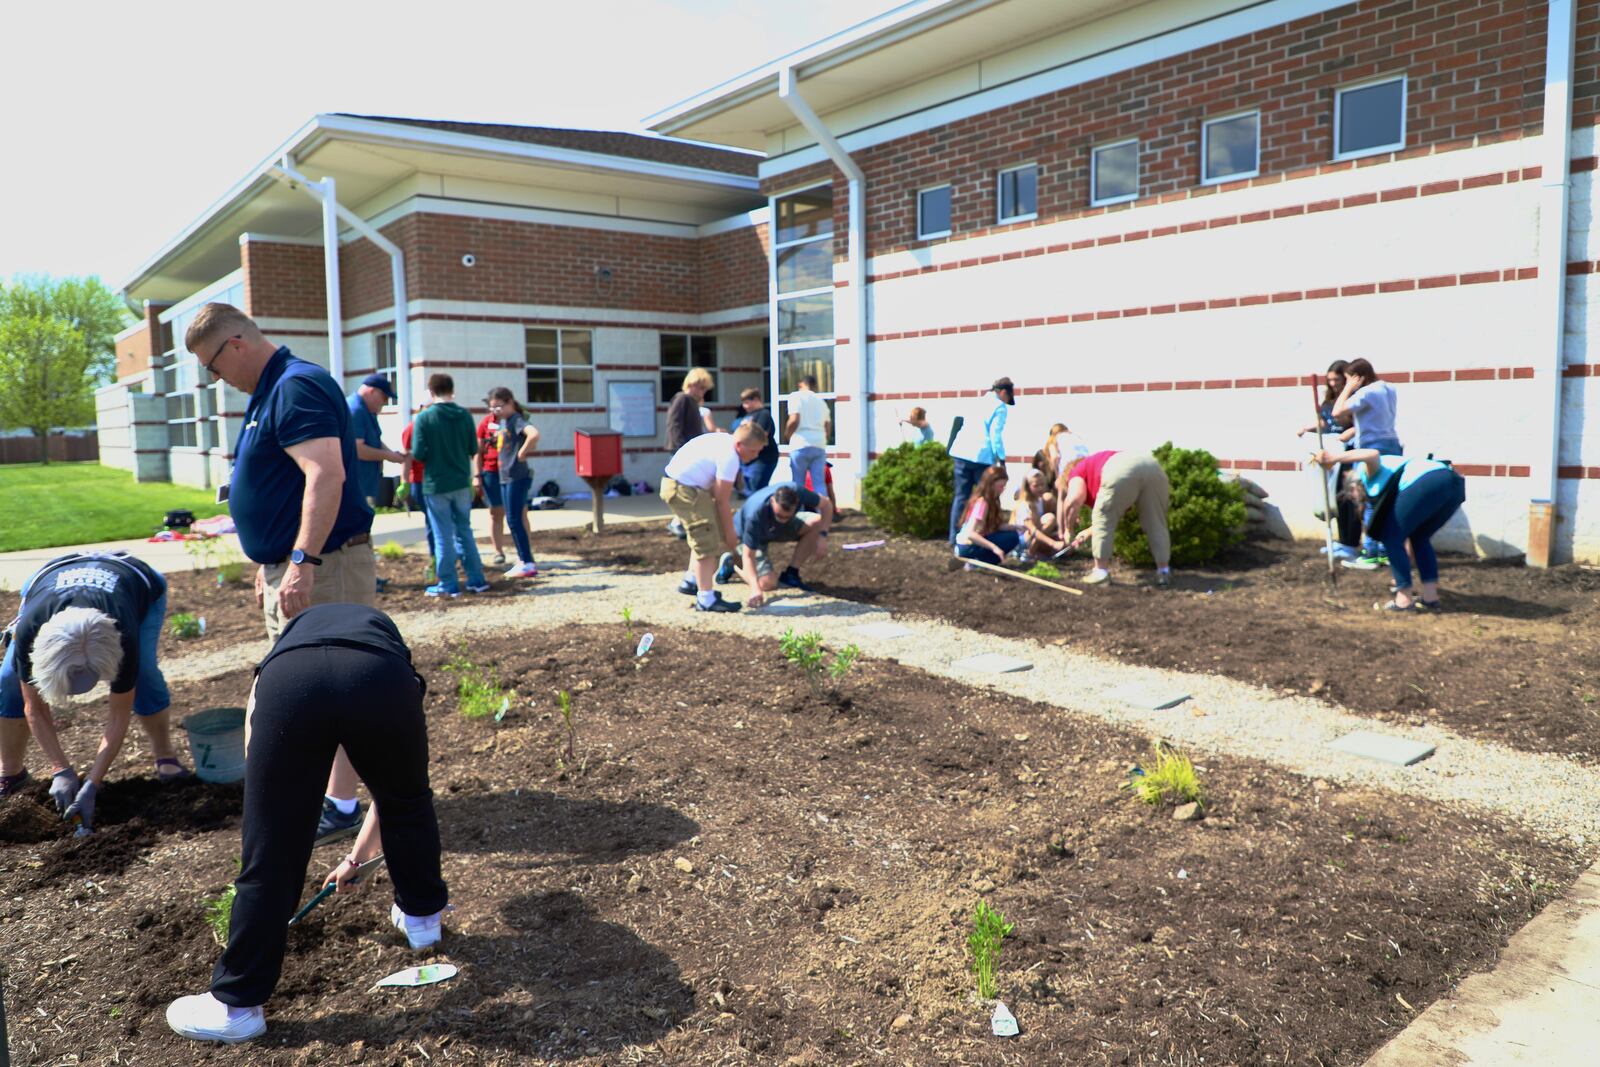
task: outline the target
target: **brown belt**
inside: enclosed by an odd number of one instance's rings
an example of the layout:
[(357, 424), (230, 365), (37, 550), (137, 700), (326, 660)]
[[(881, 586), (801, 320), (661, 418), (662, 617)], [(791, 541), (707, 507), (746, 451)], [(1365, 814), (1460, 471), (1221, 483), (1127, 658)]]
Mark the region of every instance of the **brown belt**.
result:
[[(370, 533), (363, 533), (353, 536), (344, 543), (333, 550), (328, 550), (324, 554), (341, 551), (348, 548), (370, 543), (371, 537)], [(281, 565), (287, 562), (287, 556), (283, 559), (278, 561), (275, 565)]]

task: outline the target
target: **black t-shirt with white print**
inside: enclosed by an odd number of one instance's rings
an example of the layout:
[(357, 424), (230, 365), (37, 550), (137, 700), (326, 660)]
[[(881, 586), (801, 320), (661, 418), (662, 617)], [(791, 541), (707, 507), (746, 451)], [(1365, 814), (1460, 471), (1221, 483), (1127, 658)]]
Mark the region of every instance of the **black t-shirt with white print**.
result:
[(160, 573), (141, 561), (127, 555), (75, 555), (56, 558), (35, 573), (23, 600), (13, 637), (16, 648), (16, 664), (19, 676), (32, 684), (32, 646), (40, 628), (56, 614), (67, 607), (86, 607), (103, 612), (115, 621), (124, 653), (119, 671), (109, 684), (113, 694), (131, 692), (137, 684), (141, 656), (140, 627), (153, 603), (166, 593), (166, 583)]

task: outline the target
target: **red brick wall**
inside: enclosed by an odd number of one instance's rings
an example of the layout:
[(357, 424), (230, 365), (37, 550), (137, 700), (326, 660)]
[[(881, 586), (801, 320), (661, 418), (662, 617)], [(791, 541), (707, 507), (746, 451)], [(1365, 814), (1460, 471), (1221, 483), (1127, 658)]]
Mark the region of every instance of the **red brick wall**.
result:
[(1576, 58), (1573, 82), (1574, 90), (1574, 126), (1600, 125), (1600, 0), (1583, 0), (1579, 3)]
[[(392, 272), (389, 255), (364, 238), (341, 246), (340, 262), (341, 310), (346, 319), (393, 306)], [(379, 229), (381, 233), (400, 247), (404, 255), (408, 298), (417, 298), (419, 281), (418, 266), (414, 253), (417, 243), (417, 215), (407, 215)]]
[(327, 313), (322, 247), (251, 240), (241, 246), (244, 286), (245, 312), (254, 318), (270, 317), (281, 318), (326, 319)]
[(766, 304), (768, 293), (768, 228), (765, 224), (714, 235), (699, 240), (697, 270), (699, 285), (698, 311), (707, 312), (723, 309)]
[[(916, 189), (948, 182), (953, 185), (953, 231), (962, 237), (995, 228), (995, 173), (1008, 165), (1039, 164), (1039, 221), (1055, 221), (1088, 211), (1091, 146), (1130, 137), (1141, 138), (1141, 198), (1210, 192), (1200, 188), (1199, 142), (1203, 120), (1237, 110), (1261, 110), (1261, 172), (1266, 177), (1329, 162), (1335, 89), (1367, 78), (1394, 73), (1408, 74), (1407, 151), (1478, 138), (1513, 137), (1538, 130), (1542, 108), (1544, 5), (1536, 0), (1364, 0), (1350, 5), (862, 150), (856, 156), (868, 173), (868, 248), (874, 256), (918, 243), (915, 237)], [(842, 175), (834, 174), (836, 256), (844, 255), (846, 188)], [(824, 165), (767, 180), (769, 191), (833, 172)], [(1597, 0), (1589, 0), (1585, 13), (1592, 27)], [(1582, 98), (1593, 103), (1594, 86)]]
[(114, 344), (116, 377), (120, 380), (142, 372), (149, 368), (152, 354), (150, 341), (151, 337), (148, 321), (139, 328), (138, 332), (131, 334)]

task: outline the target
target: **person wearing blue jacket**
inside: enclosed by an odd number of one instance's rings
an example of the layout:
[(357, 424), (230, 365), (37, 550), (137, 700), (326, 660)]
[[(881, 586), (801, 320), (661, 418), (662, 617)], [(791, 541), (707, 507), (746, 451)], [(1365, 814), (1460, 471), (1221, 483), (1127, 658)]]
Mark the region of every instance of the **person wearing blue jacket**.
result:
[[(1395, 589), (1393, 600), (1375, 605), (1381, 611), (1439, 610), (1438, 561), (1430, 539), (1460, 508), (1466, 497), (1464, 478), (1446, 464), (1434, 460), (1381, 454), (1377, 449), (1358, 449), (1342, 452), (1319, 451), (1314, 459), (1327, 470), (1338, 464), (1354, 464), (1358, 477), (1352, 481), (1373, 514), (1367, 532), (1381, 543), (1387, 555)], [(1407, 552), (1407, 541), (1421, 581), (1421, 597), (1413, 593), (1413, 578)]]
[(949, 453), (954, 461), (954, 495), (950, 514), (948, 540), (953, 547), (965, 519), (966, 506), (978, 481), (990, 466), (1006, 464), (1004, 433), (1009, 407), (1015, 405), (1015, 387), (1010, 377), (1001, 377), (993, 382), (985, 399), (986, 410), (982, 419), (958, 418), (952, 432)]

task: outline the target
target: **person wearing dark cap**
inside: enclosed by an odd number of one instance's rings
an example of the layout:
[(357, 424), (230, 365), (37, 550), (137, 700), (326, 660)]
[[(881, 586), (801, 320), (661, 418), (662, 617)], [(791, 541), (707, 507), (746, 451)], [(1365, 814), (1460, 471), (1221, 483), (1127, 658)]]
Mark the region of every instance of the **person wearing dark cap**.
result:
[[(157, 662), (157, 647), (165, 615), (167, 585), (162, 575), (144, 562), (123, 553), (92, 554), (71, 553), (49, 561), (23, 584), (20, 613), (1, 639), (6, 647), (0, 666), (0, 798), (18, 790), (30, 777), (22, 764), (30, 733), (54, 769), (48, 793), (64, 817), (76, 818), (83, 832), (93, 829), (96, 791), (123, 746), (131, 717), (137, 717), (151, 742), (157, 775), (164, 780), (187, 777), (192, 773), (177, 760), (169, 725), (170, 693)], [(58, 737), (51, 708), (88, 692), (102, 679), (110, 683), (109, 716), (96, 757), (81, 780), (69, 762)]]
[(1003, 436), (1009, 407), (1015, 405), (1015, 387), (1009, 377), (1001, 377), (993, 382), (973, 418), (956, 417), (948, 450), (954, 461), (954, 495), (949, 524), (949, 543), (954, 546), (964, 520), (966, 505), (976, 484), (989, 467), (1007, 463)]
[(347, 397), (355, 443), (357, 466), (357, 481), (362, 495), (370, 507), (376, 507), (383, 461), (405, 465), (408, 454), (389, 449), (384, 445), (376, 416), (385, 404), (395, 401), (394, 385), (383, 374), (373, 373), (364, 379), (358, 389)]

